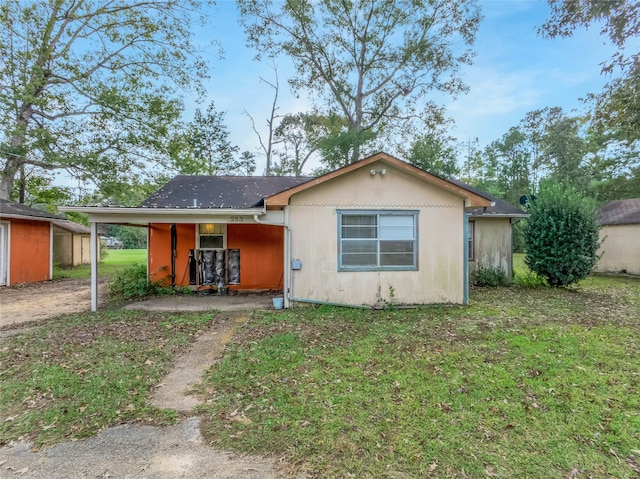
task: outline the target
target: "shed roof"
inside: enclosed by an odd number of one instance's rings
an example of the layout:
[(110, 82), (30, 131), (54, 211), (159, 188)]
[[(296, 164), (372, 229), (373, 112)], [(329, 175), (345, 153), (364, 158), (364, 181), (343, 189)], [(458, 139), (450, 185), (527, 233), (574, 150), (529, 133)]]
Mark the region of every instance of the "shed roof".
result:
[(11, 218), (35, 219), (43, 221), (62, 220), (66, 220), (62, 216), (53, 214), (39, 209), (30, 207), (23, 204), (4, 199), (0, 199), (0, 216)]
[(469, 207), (465, 209), (472, 217), (483, 216), (489, 217), (490, 216), (517, 217), (525, 218), (529, 216), (529, 214), (505, 201), (487, 193), (477, 188), (458, 180), (449, 180), (454, 183), (484, 196), (492, 200), (493, 205), (488, 207)]
[(239, 209), (263, 206), (264, 198), (273, 194), (281, 192), (310, 180), (310, 177), (246, 176), (197, 176), (181, 175), (175, 177), (142, 203), (140, 207), (157, 208), (235, 208)]
[(77, 234), (90, 234), (91, 232), (90, 228), (86, 227), (86, 226), (75, 223), (68, 220), (62, 220), (58, 221), (54, 221), (53, 224), (58, 227)]
[(632, 198), (634, 199), (618, 200), (607, 203), (599, 209), (599, 224), (603, 226), (607, 225), (640, 224), (640, 198)]

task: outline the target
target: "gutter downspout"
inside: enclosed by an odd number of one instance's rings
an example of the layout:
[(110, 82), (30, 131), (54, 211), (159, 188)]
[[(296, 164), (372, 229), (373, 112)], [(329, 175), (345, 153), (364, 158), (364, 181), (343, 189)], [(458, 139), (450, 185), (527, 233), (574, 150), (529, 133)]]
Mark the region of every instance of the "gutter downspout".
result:
[(468, 246), (469, 224), (469, 214), (465, 210), (463, 205), (463, 259), (463, 304), (467, 305), (469, 301), (469, 250)]
[(97, 312), (98, 302), (98, 250), (99, 244), (97, 232), (97, 223), (91, 221), (91, 245), (90, 249), (91, 261), (91, 312)]
[(288, 207), (284, 207), (284, 213), (285, 215), (284, 224), (280, 223), (275, 223), (263, 221), (258, 218), (258, 214), (254, 214), (254, 221), (259, 224), (285, 227), (284, 246), (284, 283), (283, 287), (284, 291), (284, 308), (286, 309), (290, 307), (289, 296), (290, 298), (291, 276), (290, 254), (291, 246), (291, 231), (289, 225), (289, 211)]

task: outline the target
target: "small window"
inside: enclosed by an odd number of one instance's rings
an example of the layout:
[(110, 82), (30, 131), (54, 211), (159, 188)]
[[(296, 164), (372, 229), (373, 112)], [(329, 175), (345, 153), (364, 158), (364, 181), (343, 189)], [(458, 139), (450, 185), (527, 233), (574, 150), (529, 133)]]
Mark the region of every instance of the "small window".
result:
[(467, 238), (468, 248), (468, 260), (472, 262), (475, 261), (475, 221), (469, 221), (468, 224)]
[(224, 224), (198, 224), (198, 247), (201, 249), (222, 249), (225, 247), (226, 225)]
[(417, 270), (417, 212), (394, 211), (388, 212), (361, 212), (339, 211), (339, 270)]

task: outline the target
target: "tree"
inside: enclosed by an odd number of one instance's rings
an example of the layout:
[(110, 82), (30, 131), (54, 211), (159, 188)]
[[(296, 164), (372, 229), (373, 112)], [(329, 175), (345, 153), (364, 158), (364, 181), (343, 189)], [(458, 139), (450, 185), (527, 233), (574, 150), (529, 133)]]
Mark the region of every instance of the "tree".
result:
[(240, 158), (238, 162), (238, 169), (241, 173), (245, 175), (250, 176), (254, 173), (256, 169), (256, 165), (255, 156), (252, 152), (248, 151), (241, 152)]
[(46, 171), (62, 170), (83, 181), (92, 181), (99, 184), (105, 181), (126, 180), (131, 171), (144, 167), (143, 159), (152, 159), (158, 155), (144, 153), (161, 148), (169, 125), (179, 116), (181, 105), (174, 97), (178, 88), (198, 87), (198, 79), (205, 75), (204, 63), (199, 61), (189, 40), (192, 12), (198, 8), (198, 0), (186, 0), (179, 5), (173, 0), (59, 0), (26, 2), (7, 0), (0, 5), (0, 59), (0, 198), (9, 198), (16, 175), (22, 165), (36, 166)]
[(424, 170), (441, 177), (450, 179), (459, 175), (460, 171), (457, 165), (457, 150), (453, 138), (431, 133), (425, 133), (416, 138), (412, 143), (408, 151), (404, 153), (405, 158), (413, 165)]
[[(613, 45), (617, 47), (616, 51), (609, 60), (602, 63), (602, 73), (611, 74), (618, 68), (622, 75), (610, 81), (601, 93), (590, 96), (595, 102), (594, 124), (601, 130), (615, 131), (618, 140), (624, 140), (631, 144), (640, 138), (640, 96), (638, 88), (640, 84), (640, 51), (632, 42), (636, 41), (640, 35), (640, 7), (637, 2), (622, 0), (548, 0), (551, 7), (551, 17), (539, 28), (539, 33), (551, 38), (571, 36), (576, 28), (587, 28), (595, 23), (601, 26), (601, 34), (607, 36)], [(626, 48), (630, 42), (632, 48)]]
[(427, 2), (408, 0), (287, 0), (275, 3), (270, 0), (238, 0), (241, 16), (249, 41), (260, 53), (274, 56), (285, 54), (293, 59), (298, 75), (289, 81), (296, 90), (308, 90), (325, 97), (329, 106), (340, 112), (347, 122), (347, 131), (339, 137), (341, 150), (348, 144), (349, 162), (359, 160), (361, 145), (377, 136), (381, 129), (400, 125), (414, 116), (416, 104), (434, 90), (454, 94), (463, 90), (464, 86), (457, 74), (460, 66), (471, 62), (472, 55), (469, 48), (473, 44), (481, 16), (474, 0), (435, 0)]
[(224, 117), (225, 113), (216, 111), (213, 100), (208, 107), (204, 115), (198, 107), (195, 112), (194, 120), (189, 127), (189, 142), (192, 148), (193, 160), (191, 172), (182, 172), (186, 174), (200, 174), (215, 175), (234, 174), (240, 165), (234, 156), (238, 151), (238, 147), (231, 144), (228, 138), (229, 134), (228, 128), (224, 123)]
[(274, 132), (274, 138), (280, 147), (279, 155), (280, 162), (275, 169), (278, 174), (300, 176), (304, 167), (308, 161), (319, 149), (318, 141), (322, 137), (326, 119), (316, 114), (302, 113), (285, 115)]
[(563, 185), (543, 182), (536, 200), (528, 205), (530, 216), (527, 221), (524, 232), (527, 251), (524, 262), (531, 270), (544, 277), (552, 287), (567, 286), (583, 279), (591, 273), (599, 258), (597, 251), (600, 245), (598, 224), (595, 205), (574, 190)]

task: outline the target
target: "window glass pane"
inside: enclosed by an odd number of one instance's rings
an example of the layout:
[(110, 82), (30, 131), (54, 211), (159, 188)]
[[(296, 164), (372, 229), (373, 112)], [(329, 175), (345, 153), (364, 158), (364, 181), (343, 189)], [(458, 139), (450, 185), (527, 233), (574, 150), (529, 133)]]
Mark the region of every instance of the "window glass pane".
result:
[(380, 258), (380, 266), (414, 266), (414, 260), (413, 253), (381, 253)]
[(223, 239), (224, 237), (220, 235), (200, 235), (200, 248), (223, 248), (224, 243)]
[(342, 225), (356, 225), (354, 226), (363, 225), (377, 225), (377, 215), (342, 215)]
[(373, 226), (343, 226), (342, 231), (342, 238), (377, 238), (377, 227)]
[(346, 240), (342, 242), (342, 253), (377, 253), (377, 242), (369, 240)]
[(342, 266), (377, 266), (377, 255), (374, 253), (356, 253), (344, 254), (343, 252), (342, 259)]
[(224, 230), (225, 224), (199, 224), (198, 226), (200, 235), (204, 235), (205, 234), (210, 235), (212, 234), (217, 235), (224, 234)]
[(414, 239), (414, 215), (380, 215), (379, 239)]
[(414, 242), (412, 241), (380, 241), (380, 253), (394, 253), (409, 252), (413, 252)]

